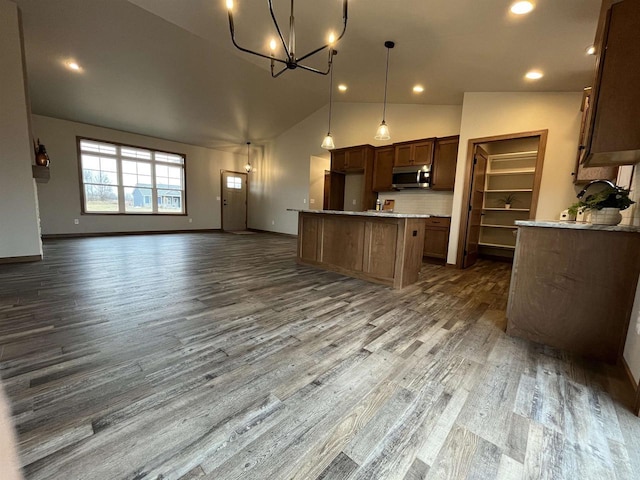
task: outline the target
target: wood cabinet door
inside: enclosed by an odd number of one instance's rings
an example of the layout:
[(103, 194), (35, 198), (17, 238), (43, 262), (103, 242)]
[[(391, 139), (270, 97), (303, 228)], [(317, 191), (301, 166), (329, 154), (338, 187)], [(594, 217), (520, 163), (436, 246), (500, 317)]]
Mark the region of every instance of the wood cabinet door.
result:
[(405, 166), (409, 166), (413, 165), (412, 156), (412, 145), (410, 144), (395, 145), (395, 151), (394, 166), (397, 167)]
[(431, 165), (433, 161), (434, 143), (435, 143), (433, 139), (417, 142), (412, 145), (413, 150), (412, 153), (412, 164), (421, 166), (422, 165)]
[(613, 4), (609, 10), (605, 25), (595, 84), (593, 86), (591, 111), (585, 142), (587, 149), (587, 166), (602, 166), (632, 164), (640, 161), (640, 128), (638, 128), (638, 117), (640, 110), (640, 50), (638, 46), (640, 42), (640, 3), (636, 0), (628, 0)]
[(459, 136), (436, 139), (433, 166), (431, 176), (432, 180), (431, 187), (434, 190), (448, 190), (453, 191), (454, 186), (459, 140)]
[(363, 170), (365, 165), (366, 149), (363, 147), (356, 147), (358, 148), (353, 148), (346, 151), (345, 170), (350, 171), (359, 170)]
[(616, 181), (618, 174), (618, 167), (585, 167), (582, 163), (586, 149), (585, 143), (587, 132), (586, 133), (591, 107), (591, 93), (592, 89), (589, 87), (584, 90), (581, 109), (582, 113), (578, 152), (577, 157), (575, 171), (572, 173), (574, 177), (573, 184), (584, 184), (597, 179), (606, 179)]
[(374, 159), (372, 191), (378, 192), (391, 191), (392, 189), (392, 173), (394, 162), (395, 149), (392, 147), (384, 147), (376, 149)]
[(446, 259), (448, 246), (449, 232), (449, 227), (431, 227), (427, 226), (425, 230), (425, 238), (423, 256), (433, 257), (435, 258)]
[(336, 150), (331, 152), (331, 170), (337, 172), (345, 172), (346, 166), (346, 150)]

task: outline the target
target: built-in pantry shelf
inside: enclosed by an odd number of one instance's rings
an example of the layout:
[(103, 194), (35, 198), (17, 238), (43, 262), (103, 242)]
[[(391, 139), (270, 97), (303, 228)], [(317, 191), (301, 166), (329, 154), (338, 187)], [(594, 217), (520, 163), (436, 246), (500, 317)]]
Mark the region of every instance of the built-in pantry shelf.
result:
[(518, 227), (514, 225), (507, 225), (487, 224), (483, 224), (480, 226), (485, 227), (492, 228), (511, 229), (517, 229)]
[(506, 212), (510, 211), (521, 212), (529, 212), (530, 210), (531, 209), (527, 209), (509, 208), (510, 209), (504, 208), (483, 208), (483, 210), (490, 211), (502, 211)]
[(515, 245), (498, 244), (492, 243), (483, 242), (479, 242), (478, 245), (487, 247), (500, 248), (504, 249), (515, 250)]
[(485, 193), (506, 193), (515, 192), (513, 193), (522, 192), (531, 192), (534, 190), (532, 189), (496, 189), (492, 190), (485, 190)]

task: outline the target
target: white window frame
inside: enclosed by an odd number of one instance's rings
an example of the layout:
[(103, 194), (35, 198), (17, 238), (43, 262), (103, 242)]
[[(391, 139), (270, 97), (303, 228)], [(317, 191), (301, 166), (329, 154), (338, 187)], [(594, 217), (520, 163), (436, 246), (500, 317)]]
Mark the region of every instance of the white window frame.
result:
[[(156, 150), (143, 147), (84, 137), (76, 137), (77, 142), (79, 177), (82, 214), (91, 215), (157, 215), (184, 216), (188, 215), (187, 210), (186, 156), (185, 154)], [(118, 211), (95, 211), (87, 210), (87, 201), (85, 197), (85, 186), (82, 157), (83, 153), (113, 159), (117, 162), (117, 185), (113, 185), (117, 188), (118, 196)], [(122, 161), (131, 161), (147, 163), (150, 165), (151, 186), (144, 189), (151, 190), (151, 212), (126, 211), (125, 189), (133, 187), (124, 185)], [(182, 206), (181, 211), (173, 212), (159, 211), (158, 198), (158, 190), (167, 191), (177, 191), (182, 192)], [(155, 168), (160, 165), (181, 169), (181, 187), (168, 185), (169, 188), (158, 186)], [(82, 148), (82, 141), (104, 144), (115, 148), (115, 154), (101, 152), (97, 153)], [(135, 149), (149, 152), (150, 159), (122, 156), (123, 149)], [(156, 157), (168, 155), (181, 157), (183, 163), (165, 161)], [(143, 192), (143, 206), (145, 195)]]

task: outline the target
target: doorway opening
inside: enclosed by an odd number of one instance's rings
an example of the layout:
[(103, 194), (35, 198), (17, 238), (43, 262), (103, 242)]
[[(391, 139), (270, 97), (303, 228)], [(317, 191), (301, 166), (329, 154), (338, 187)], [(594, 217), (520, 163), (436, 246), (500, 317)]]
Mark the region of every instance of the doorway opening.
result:
[(310, 156), (310, 169), (309, 184), (308, 209), (313, 210), (320, 210), (324, 209), (325, 183), (325, 174), (330, 168), (330, 159), (317, 156)]
[(459, 238), (456, 264), (457, 268), (466, 268), (474, 264), (478, 258), (490, 258), (496, 260), (512, 261), (515, 250), (517, 228), (514, 221), (535, 219), (542, 173), (548, 130), (537, 131), (473, 139), (469, 140), (466, 176), (464, 186)]
[(221, 223), (223, 231), (232, 232), (247, 231), (247, 187), (248, 177), (247, 173), (221, 170), (221, 190), (222, 194), (221, 211)]

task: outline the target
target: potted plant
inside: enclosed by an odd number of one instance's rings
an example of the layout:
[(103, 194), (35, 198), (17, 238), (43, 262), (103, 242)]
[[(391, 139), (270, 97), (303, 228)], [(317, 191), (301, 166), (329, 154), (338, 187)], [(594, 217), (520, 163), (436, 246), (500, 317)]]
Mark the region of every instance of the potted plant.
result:
[(574, 204), (568, 209), (570, 214), (574, 215), (589, 210), (591, 213), (591, 223), (599, 225), (617, 225), (623, 219), (620, 210), (625, 210), (635, 203), (629, 197), (630, 190), (619, 187), (614, 187), (608, 186), (608, 187), (594, 194), (588, 195), (582, 200)]
[(514, 193), (510, 193), (498, 199), (498, 201), (504, 203), (504, 208), (506, 209), (510, 209), (512, 204), (513, 204), (516, 199), (516, 195)]

